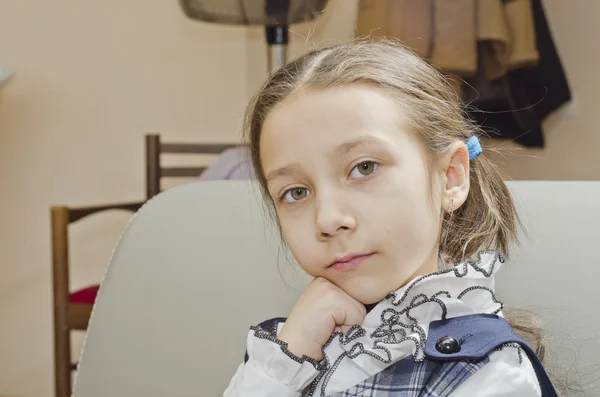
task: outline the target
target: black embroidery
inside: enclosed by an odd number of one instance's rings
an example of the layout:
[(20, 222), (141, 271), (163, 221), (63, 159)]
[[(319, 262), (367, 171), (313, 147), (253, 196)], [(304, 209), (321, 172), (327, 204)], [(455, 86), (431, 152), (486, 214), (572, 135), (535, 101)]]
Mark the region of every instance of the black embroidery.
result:
[(504, 350), (505, 346), (506, 347), (516, 348), (518, 353), (519, 360), (519, 364), (521, 365), (523, 361), (522, 352), (522, 346), (517, 343), (508, 343), (504, 344), (493, 349), (496, 351), (499, 351)]
[(272, 334), (269, 331), (265, 330), (258, 326), (253, 326), (249, 328), (254, 331), (254, 337), (261, 339), (265, 339), (275, 343), (279, 345), (282, 352), (290, 358), (295, 361), (301, 364), (305, 362), (309, 362), (317, 371), (323, 371), (323, 361), (319, 362), (312, 358), (304, 355), (300, 358), (288, 350), (288, 346), (287, 342), (282, 341), (278, 339)]
[(433, 302), (438, 304), (442, 310), (441, 319), (446, 319), (447, 309), (444, 303), (439, 299), (437, 297), (442, 294), (446, 295), (447, 298), (452, 298), (448, 291), (440, 291), (429, 298), (424, 294), (420, 294), (414, 297), (410, 304), (407, 308), (402, 311), (406, 313), (406, 317), (414, 322), (418, 322), (415, 318), (410, 315), (410, 311), (415, 308), (427, 303)]
[[(359, 338), (366, 335), (366, 330), (360, 325), (353, 326), (345, 335), (339, 331), (332, 334), (327, 343), (322, 347), (323, 359), (319, 362), (305, 356), (299, 358), (287, 350), (287, 344), (267, 334), (265, 338), (280, 344), (282, 351), (291, 358), (298, 362), (308, 361), (320, 372), (303, 395), (307, 397), (313, 396), (319, 383), (323, 380), (321, 387), (321, 396), (325, 396), (325, 390), (331, 378), (344, 358), (353, 359), (363, 354), (367, 355), (386, 364), (390, 363), (392, 354), (383, 344), (401, 344), (408, 341), (414, 342), (415, 346), (412, 356), (415, 362), (423, 361), (425, 357), (419, 357), (419, 353), (423, 351), (426, 338), (426, 334), (424, 330), (410, 313), (414, 309), (425, 304), (433, 303), (439, 305), (441, 312), (440, 318), (445, 320), (447, 313), (447, 307), (439, 297), (452, 298), (451, 294), (447, 291), (439, 291), (429, 297), (425, 294), (419, 294), (413, 298), (409, 304), (400, 311), (390, 307), (381, 312), (381, 324), (369, 335), (375, 341), (372, 349), (366, 351), (362, 342), (357, 342), (351, 349), (343, 353), (331, 364), (325, 350), (337, 337), (342, 345), (346, 345)], [(392, 305), (399, 306), (403, 304), (412, 289), (423, 281), (431, 277), (453, 272), (456, 278), (465, 277), (469, 271), (469, 267), (489, 278), (493, 275), (497, 262), (505, 263), (504, 255), (492, 250), (477, 252), (477, 259), (466, 261), (462, 264), (457, 264), (453, 267), (419, 277), (411, 283), (399, 299), (394, 292), (386, 297)], [(474, 286), (463, 290), (455, 299), (460, 299), (470, 291), (481, 289), (490, 292), (493, 301), (499, 304), (499, 308), (491, 314), (497, 314), (502, 310), (503, 304), (498, 300), (491, 289), (481, 286)], [(485, 253), (494, 255), (493, 261), (489, 264), (489, 270), (479, 266)], [(412, 335), (408, 335), (407, 331), (418, 334), (418, 338)], [(523, 359), (519, 347), (519, 359)], [(375, 353), (380, 351), (382, 355)]]
[(461, 299), (465, 296), (464, 295), (471, 291), (476, 290), (484, 290), (490, 293), (493, 302), (499, 304), (499, 308), (493, 311), (491, 314), (497, 314), (502, 310), (504, 306), (503, 302), (499, 301), (496, 296), (494, 292), (489, 288), (482, 286), (474, 286), (466, 289), (460, 293), (457, 297), (457, 299)]
[[(491, 277), (494, 272), (497, 260), (498, 261), (503, 264), (505, 261), (505, 257), (496, 251), (488, 250), (477, 253), (477, 260), (468, 260), (461, 265), (457, 263), (454, 267), (425, 275), (418, 278), (410, 284), (402, 296), (398, 301), (395, 293), (390, 293), (386, 299), (390, 299), (393, 305), (398, 306), (402, 304), (412, 289), (422, 281), (431, 277), (441, 275), (452, 272), (454, 272), (457, 278), (461, 278), (467, 275), (469, 266), (481, 273), (487, 278)], [(478, 266), (481, 262), (481, 256), (484, 254), (493, 254), (495, 257), (490, 266), (489, 272), (485, 269)]]
[[(321, 396), (325, 395), (325, 389), (331, 377), (343, 359), (347, 357), (352, 360), (362, 354), (365, 354), (386, 364), (391, 362), (391, 352), (385, 347), (380, 345), (376, 342), (371, 350), (381, 350), (386, 356), (381, 356), (369, 350), (365, 350), (364, 346), (361, 342), (357, 342), (350, 350), (342, 353), (336, 360), (333, 365), (330, 365), (330, 360), (325, 350), (337, 337), (342, 345), (346, 345), (358, 338), (366, 335), (366, 331), (363, 327), (356, 325), (349, 330), (346, 335), (339, 331), (333, 333), (327, 342), (322, 348), (323, 360), (323, 368), (309, 387), (308, 397), (313, 396), (319, 383), (324, 376), (325, 378), (321, 390)], [(411, 339), (416, 343), (420, 342), (413, 337), (408, 337), (403, 340)]]

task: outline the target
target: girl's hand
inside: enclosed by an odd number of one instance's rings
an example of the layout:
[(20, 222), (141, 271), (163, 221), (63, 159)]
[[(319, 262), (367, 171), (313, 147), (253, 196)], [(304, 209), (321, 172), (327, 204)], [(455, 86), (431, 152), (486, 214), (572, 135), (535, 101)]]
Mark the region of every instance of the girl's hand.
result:
[(339, 330), (346, 332), (351, 326), (362, 324), (366, 314), (365, 306), (351, 297), (341, 289), (326, 279), (319, 276), (311, 282), (303, 292), (278, 335), (278, 339), (288, 343), (288, 350), (299, 357), (305, 355), (318, 361), (323, 358), (322, 347), (329, 339), (332, 333)]

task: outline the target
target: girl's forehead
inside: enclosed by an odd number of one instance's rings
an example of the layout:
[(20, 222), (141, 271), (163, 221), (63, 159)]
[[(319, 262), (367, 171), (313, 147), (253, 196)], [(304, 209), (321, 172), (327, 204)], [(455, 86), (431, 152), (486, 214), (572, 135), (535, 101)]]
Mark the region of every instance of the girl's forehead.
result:
[(375, 136), (396, 135), (408, 125), (404, 113), (398, 103), (382, 90), (366, 84), (352, 84), (352, 85), (322, 89), (314, 89), (302, 91), (276, 105), (266, 117), (261, 134), (261, 148), (268, 150), (271, 145), (281, 146), (293, 144), (337, 145), (345, 141), (351, 141), (363, 136)]
[(347, 85), (317, 89), (313, 88), (298, 91), (293, 95), (284, 99), (273, 108), (271, 113), (293, 113), (297, 116), (320, 118), (324, 116), (356, 116), (361, 118), (379, 116), (387, 116), (388, 119), (399, 111), (398, 104), (389, 93), (372, 85), (363, 83), (356, 83)]

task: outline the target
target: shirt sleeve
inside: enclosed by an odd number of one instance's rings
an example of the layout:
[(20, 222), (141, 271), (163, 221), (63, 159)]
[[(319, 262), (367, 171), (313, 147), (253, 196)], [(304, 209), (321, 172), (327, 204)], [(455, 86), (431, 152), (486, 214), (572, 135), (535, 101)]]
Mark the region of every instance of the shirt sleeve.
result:
[(287, 350), (287, 345), (271, 334), (259, 328), (254, 328), (249, 333), (247, 343), (248, 361), (239, 366), (223, 396), (226, 397), (300, 397), (302, 392), (317, 376), (319, 363), (307, 357), (299, 358)]
[(512, 397), (516, 396), (523, 397), (542, 397), (542, 392), (534, 368), (526, 354), (515, 347), (504, 347), (502, 350), (493, 352), (489, 355), (490, 361), (468, 379), (459, 387), (455, 391), (451, 393), (451, 397)]

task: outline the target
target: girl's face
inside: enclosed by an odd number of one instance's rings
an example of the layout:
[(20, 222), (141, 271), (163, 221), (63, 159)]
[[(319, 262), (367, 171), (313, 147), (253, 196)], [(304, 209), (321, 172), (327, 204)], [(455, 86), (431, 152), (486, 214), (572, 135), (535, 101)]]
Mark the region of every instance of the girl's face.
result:
[(410, 131), (401, 107), (382, 91), (371, 86), (357, 84), (348, 86), (303, 92), (278, 104), (268, 115), (263, 126), (260, 144), (262, 164), (268, 183), (268, 190), (274, 202), (285, 240), (301, 267), (313, 277), (324, 277), (364, 304), (377, 302), (416, 276), (436, 271), (437, 265), (442, 197), (436, 174), (430, 177), (422, 145)]

